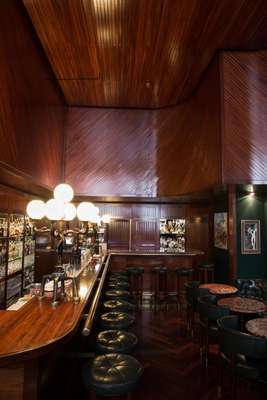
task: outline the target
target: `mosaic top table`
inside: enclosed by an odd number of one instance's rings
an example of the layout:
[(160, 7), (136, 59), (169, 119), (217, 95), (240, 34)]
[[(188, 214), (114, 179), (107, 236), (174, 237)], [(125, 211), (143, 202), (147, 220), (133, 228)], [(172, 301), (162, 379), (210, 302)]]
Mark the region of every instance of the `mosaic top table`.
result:
[(247, 331), (253, 335), (264, 337), (267, 339), (267, 317), (265, 318), (259, 318), (253, 319), (248, 321), (245, 326), (246, 326)]
[(223, 306), (228, 308), (233, 312), (245, 314), (250, 314), (264, 312), (266, 311), (266, 306), (263, 302), (253, 299), (247, 298), (243, 298), (235, 296), (236, 297), (228, 297), (221, 299), (218, 301), (218, 305)]
[(211, 283), (209, 284), (202, 284), (198, 287), (209, 289), (210, 293), (219, 295), (230, 294), (235, 294), (238, 290), (236, 287), (224, 284)]

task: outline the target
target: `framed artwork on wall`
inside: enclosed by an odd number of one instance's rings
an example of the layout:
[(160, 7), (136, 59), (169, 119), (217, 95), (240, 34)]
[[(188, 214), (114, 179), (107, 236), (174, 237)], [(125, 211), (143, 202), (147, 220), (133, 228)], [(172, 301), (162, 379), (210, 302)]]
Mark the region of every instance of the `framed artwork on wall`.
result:
[(260, 254), (261, 252), (261, 247), (260, 226), (260, 220), (241, 220), (241, 253), (244, 254)]
[(227, 242), (228, 232), (227, 216), (227, 212), (221, 212), (219, 213), (215, 213), (214, 216), (214, 247), (222, 249), (227, 250), (228, 246)]

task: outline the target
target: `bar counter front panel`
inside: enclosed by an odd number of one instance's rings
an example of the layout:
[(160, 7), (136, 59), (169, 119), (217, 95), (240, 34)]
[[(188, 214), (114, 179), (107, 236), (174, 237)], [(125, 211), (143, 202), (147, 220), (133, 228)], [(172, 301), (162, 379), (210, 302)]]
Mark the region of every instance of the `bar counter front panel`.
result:
[(205, 259), (205, 252), (198, 250), (188, 250), (183, 253), (178, 252), (170, 253), (165, 253), (154, 251), (147, 252), (129, 251), (111, 252), (110, 267), (108, 268), (112, 271), (124, 270), (128, 267), (138, 266), (144, 267), (143, 284), (143, 292), (150, 292), (153, 290), (152, 271), (153, 267), (160, 266), (164, 266), (168, 268), (168, 291), (172, 292), (176, 290), (176, 277), (175, 272), (176, 268), (193, 268), (195, 271), (198, 264)]

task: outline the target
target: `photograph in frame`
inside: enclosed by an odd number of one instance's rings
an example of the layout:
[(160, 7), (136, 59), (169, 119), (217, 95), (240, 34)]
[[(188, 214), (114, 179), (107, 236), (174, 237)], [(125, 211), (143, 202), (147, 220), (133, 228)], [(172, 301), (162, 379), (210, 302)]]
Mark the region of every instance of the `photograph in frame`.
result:
[(241, 253), (244, 254), (259, 254), (261, 253), (260, 228), (260, 220), (241, 220)]
[(228, 230), (227, 218), (228, 218), (227, 212), (222, 212), (218, 213), (214, 213), (214, 247), (222, 249), (227, 250), (228, 246), (227, 244)]

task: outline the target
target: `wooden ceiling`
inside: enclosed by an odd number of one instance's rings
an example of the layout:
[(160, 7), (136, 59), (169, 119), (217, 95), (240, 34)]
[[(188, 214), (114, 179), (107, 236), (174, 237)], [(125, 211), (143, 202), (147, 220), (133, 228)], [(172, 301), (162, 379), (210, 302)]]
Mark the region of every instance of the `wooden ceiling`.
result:
[(22, 0), (27, 10), (68, 104), (81, 106), (157, 108), (178, 103), (192, 94), (217, 49), (257, 49), (267, 47), (267, 0), (261, 0), (42, 0)]

